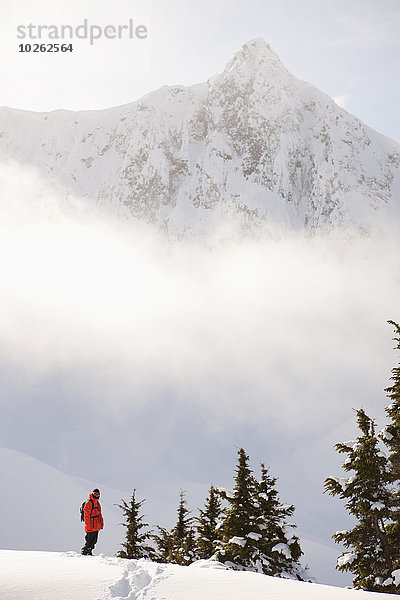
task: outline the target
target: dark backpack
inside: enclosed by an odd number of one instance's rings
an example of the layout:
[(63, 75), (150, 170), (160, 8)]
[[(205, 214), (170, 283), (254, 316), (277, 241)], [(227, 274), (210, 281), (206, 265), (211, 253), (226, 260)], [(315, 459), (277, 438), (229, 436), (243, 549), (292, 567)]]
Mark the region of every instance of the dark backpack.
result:
[(92, 503), (92, 507), (91, 512), (93, 511), (94, 504), (92, 499), (88, 499), (90, 500), (85, 500), (82, 504), (80, 508), (80, 511), (81, 521), (84, 522), (84, 506), (85, 508), (86, 503), (90, 501)]

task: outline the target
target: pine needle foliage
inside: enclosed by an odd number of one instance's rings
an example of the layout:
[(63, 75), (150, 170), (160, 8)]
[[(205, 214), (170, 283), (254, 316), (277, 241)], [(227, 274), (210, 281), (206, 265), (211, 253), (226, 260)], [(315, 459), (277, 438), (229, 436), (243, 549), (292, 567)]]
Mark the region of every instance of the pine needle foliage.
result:
[(269, 475), (265, 465), (261, 464), (261, 479), (257, 481), (249, 465), (249, 458), (242, 447), (238, 453), (234, 490), (230, 492), (219, 489), (220, 496), (228, 503), (221, 527), (221, 540), (218, 544), (216, 555), (221, 562), (233, 569), (254, 571), (271, 575), (301, 580), (308, 579), (308, 574), (298, 561), (302, 553), (298, 539), (293, 533), (293, 526), (286, 520), (294, 513), (294, 506), (281, 504), (275, 485), (277, 480)]
[(181, 490), (180, 495), (180, 499), (177, 512), (178, 518), (175, 526), (172, 531), (172, 540), (173, 544), (172, 549), (171, 562), (172, 562), (182, 565), (188, 565), (196, 559), (196, 545), (193, 527), (193, 520), (187, 507), (185, 493)]
[(134, 489), (129, 503), (122, 499), (120, 504), (116, 504), (122, 511), (126, 519), (125, 523), (121, 523), (126, 529), (126, 534), (125, 541), (121, 545), (123, 549), (116, 553), (118, 557), (131, 559), (152, 558), (154, 553), (153, 549), (146, 543), (151, 537), (151, 531), (141, 531), (149, 525), (143, 521), (144, 517), (140, 513), (141, 506), (146, 500), (136, 501), (136, 490)]
[(170, 532), (162, 527), (158, 527), (159, 535), (154, 535), (153, 537), (157, 546), (156, 561), (161, 562), (179, 564), (185, 566), (191, 564), (197, 557), (197, 552), (195, 535), (193, 525), (193, 520), (187, 507), (185, 494), (181, 489), (179, 503), (177, 513), (178, 518), (175, 526)]
[(355, 441), (336, 444), (336, 451), (347, 456), (343, 466), (344, 471), (353, 473), (349, 478), (329, 477), (325, 480), (325, 490), (334, 496), (338, 496), (346, 502), (345, 506), (348, 512), (356, 519), (357, 523), (351, 530), (334, 533), (333, 539), (349, 550), (338, 558), (337, 569), (354, 573), (353, 584), (356, 589), (390, 593), (397, 593), (392, 578), (394, 549), (390, 532), (393, 514), (391, 504), (391, 485), (393, 478), (390, 466), (384, 454), (379, 447), (379, 443), (375, 431), (375, 422), (361, 409), (356, 412), (358, 427), (361, 433)]
[(154, 559), (156, 562), (163, 563), (167, 563), (172, 562), (173, 546), (173, 538), (172, 533), (165, 528), (157, 526), (158, 534), (153, 534), (153, 539), (156, 545), (156, 549)]
[(221, 520), (223, 516), (223, 512), (221, 499), (215, 488), (211, 484), (208, 497), (205, 502), (204, 509), (199, 509), (199, 517), (196, 519), (198, 523), (196, 527), (197, 533), (197, 554), (200, 559), (208, 559), (213, 557), (216, 551), (218, 545), (221, 540)]
[(219, 491), (222, 498), (227, 502), (228, 506), (225, 513), (225, 517), (221, 527), (222, 539), (218, 547), (218, 558), (228, 566), (239, 570), (251, 568), (252, 564), (251, 556), (253, 552), (252, 541), (248, 536), (253, 532), (256, 515), (254, 504), (254, 498), (256, 491), (256, 481), (249, 466), (249, 457), (242, 447), (238, 453), (238, 460), (236, 469), (235, 484), (232, 494), (223, 489)]
[[(392, 472), (392, 479), (393, 483), (391, 500), (392, 516), (393, 521), (388, 528), (392, 541), (392, 545), (397, 550), (392, 557), (394, 569), (396, 570), (400, 569), (400, 363), (391, 370), (391, 377), (392, 385), (385, 389), (386, 394), (390, 401), (390, 403), (385, 410), (389, 420), (389, 424), (384, 427), (379, 434), (389, 453), (388, 457)], [(395, 349), (400, 351), (400, 326), (394, 321), (387, 322), (394, 327), (395, 335), (394, 340), (396, 344)]]
[(267, 468), (261, 463), (261, 477), (257, 489), (258, 512), (257, 523), (258, 530), (262, 533), (257, 549), (259, 561), (261, 562), (263, 573), (274, 576), (285, 576), (302, 580), (305, 574), (303, 568), (298, 562), (303, 553), (301, 549), (299, 539), (294, 532), (296, 526), (288, 521), (292, 517), (295, 510), (294, 505), (285, 505), (281, 503), (278, 492), (276, 488), (277, 478), (270, 476)]

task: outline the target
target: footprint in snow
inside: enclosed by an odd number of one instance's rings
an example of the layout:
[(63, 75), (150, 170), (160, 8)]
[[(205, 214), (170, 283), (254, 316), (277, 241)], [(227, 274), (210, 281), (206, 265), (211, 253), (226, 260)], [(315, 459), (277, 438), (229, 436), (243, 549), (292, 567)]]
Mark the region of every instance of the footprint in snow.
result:
[(109, 588), (113, 598), (116, 600), (122, 600), (128, 598), (132, 590), (129, 582), (125, 574), (122, 578), (112, 585)]
[(109, 587), (111, 593), (114, 600), (137, 600), (138, 598), (137, 594), (145, 588), (151, 583), (152, 579), (150, 575), (146, 571), (132, 572), (128, 569), (126, 573), (115, 583)]

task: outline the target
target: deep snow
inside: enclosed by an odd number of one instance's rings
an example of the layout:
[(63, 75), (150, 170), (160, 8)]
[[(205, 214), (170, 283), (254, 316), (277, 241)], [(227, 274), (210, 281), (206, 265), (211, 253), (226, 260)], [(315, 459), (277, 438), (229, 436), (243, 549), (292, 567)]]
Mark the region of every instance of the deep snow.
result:
[(370, 593), (281, 579), (252, 573), (228, 571), (210, 561), (200, 561), (188, 567), (158, 564), (143, 560), (138, 561), (112, 558), (101, 555), (93, 557), (82, 556), (73, 552), (58, 553), (0, 550), (0, 600), (206, 600), (300, 600), (361, 600), (390, 598), (387, 594)]

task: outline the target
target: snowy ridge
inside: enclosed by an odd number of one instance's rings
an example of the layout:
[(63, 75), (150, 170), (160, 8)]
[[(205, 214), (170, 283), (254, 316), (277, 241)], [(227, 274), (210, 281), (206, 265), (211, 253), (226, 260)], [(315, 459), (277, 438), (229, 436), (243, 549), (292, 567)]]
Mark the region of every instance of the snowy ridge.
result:
[(152, 563), (143, 559), (137, 561), (100, 556), (86, 557), (73, 552), (59, 553), (4, 551), (0, 550), (0, 598), (6, 600), (67, 600), (159, 600), (260, 600), (343, 600), (350, 598), (362, 600), (390, 598), (387, 594), (365, 592), (275, 578), (254, 573), (229, 571), (222, 569), (220, 564), (212, 561), (200, 561), (188, 567)]
[(275, 227), (303, 230), (310, 233), (349, 226), (368, 232), (383, 219), (399, 219), (399, 197), (400, 145), (375, 132), (334, 103), (332, 99), (312, 86), (293, 77), (264, 40), (256, 39), (244, 45), (222, 72), (204, 83), (188, 87), (164, 87), (131, 104), (102, 111), (33, 113), (5, 108), (0, 110), (0, 155), (2, 162), (11, 159), (38, 167), (42, 173), (64, 187), (66, 195), (77, 194), (98, 205), (110, 208), (126, 219), (133, 218), (152, 223), (174, 235), (206, 234), (221, 222), (233, 222), (242, 234)]

